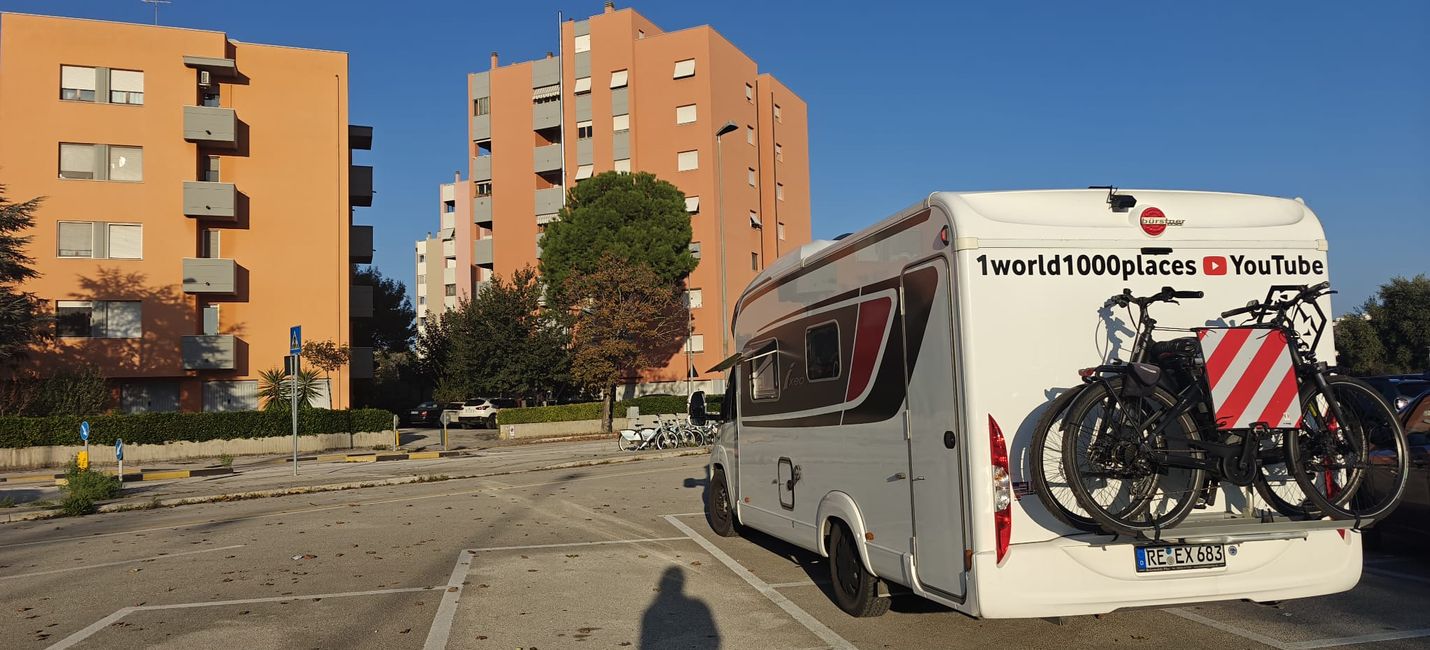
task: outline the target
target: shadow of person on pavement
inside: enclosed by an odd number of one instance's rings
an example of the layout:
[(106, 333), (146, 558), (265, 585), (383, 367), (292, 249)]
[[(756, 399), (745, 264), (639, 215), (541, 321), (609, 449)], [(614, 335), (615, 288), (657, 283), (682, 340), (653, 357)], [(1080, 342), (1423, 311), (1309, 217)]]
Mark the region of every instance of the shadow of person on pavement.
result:
[(695, 649), (713, 649), (721, 647), (721, 640), (710, 609), (704, 601), (687, 596), (684, 592), (685, 576), (682, 568), (673, 566), (665, 571), (661, 578), (656, 597), (642, 616), (639, 648), (650, 650), (670, 648)]

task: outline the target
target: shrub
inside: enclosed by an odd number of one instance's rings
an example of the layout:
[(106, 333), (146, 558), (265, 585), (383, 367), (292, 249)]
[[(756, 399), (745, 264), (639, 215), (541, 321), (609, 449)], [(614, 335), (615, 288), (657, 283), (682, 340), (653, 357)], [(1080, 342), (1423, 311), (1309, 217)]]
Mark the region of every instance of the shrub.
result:
[(109, 397), (109, 390), (101, 373), (94, 366), (82, 366), (74, 369), (62, 370), (50, 376), (40, 376), (31, 374), (0, 382), (0, 414), (35, 416), (70, 415), (90, 415), (102, 412)]
[[(601, 402), (587, 402), (582, 403), (552, 406), (506, 409), (499, 410), (498, 419), (500, 424), (516, 424), (558, 422), (601, 419)], [(618, 418), (625, 417), (627, 407), (635, 406), (639, 408), (642, 415), (685, 413), (687, 409), (685, 396), (646, 396), (617, 402), (615, 407), (614, 416)], [(714, 412), (719, 411), (722, 395), (706, 395), (707, 410)]]
[(121, 485), (118, 477), (87, 469), (81, 469), (76, 460), (71, 460), (66, 469), (65, 476), (66, 483), (62, 488), (64, 495), (60, 507), (67, 516), (78, 516), (91, 513), (95, 508), (95, 502), (117, 497), (120, 493)]
[[(271, 437), (291, 435), (291, 413), (284, 411), (239, 411), (229, 412), (157, 413), (102, 415), (89, 418), (92, 445), (112, 445), (121, 437), (127, 444), (158, 444), (174, 441), (198, 441)], [(0, 448), (19, 448), (33, 446), (80, 444), (79, 427), (84, 418), (78, 416), (22, 417), (0, 416)], [(299, 413), (299, 435), (384, 431), (392, 428), (392, 413), (376, 409), (340, 410), (306, 409)]]

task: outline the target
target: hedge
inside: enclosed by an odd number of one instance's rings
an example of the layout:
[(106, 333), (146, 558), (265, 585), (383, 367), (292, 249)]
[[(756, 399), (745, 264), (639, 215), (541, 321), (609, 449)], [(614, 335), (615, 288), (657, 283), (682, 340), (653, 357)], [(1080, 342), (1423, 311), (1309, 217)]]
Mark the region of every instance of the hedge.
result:
[[(88, 420), (90, 424), (90, 444), (112, 446), (120, 437), (128, 444), (157, 444), (167, 442), (254, 438), (291, 435), (291, 411), (283, 410), (260, 411), (157, 413), (102, 415), (85, 418), (77, 416), (22, 417), (12, 416), (0, 417), (0, 448), (82, 444), (79, 434), (81, 421)], [(392, 428), (392, 413), (378, 409), (340, 410), (304, 409), (299, 414), (299, 435), (385, 431)]]
[[(551, 406), (505, 409), (500, 410), (498, 414), (498, 424), (521, 424), (601, 419), (601, 402), (586, 402), (581, 403)], [(685, 413), (687, 409), (687, 398), (680, 396), (647, 396), (616, 402), (614, 417), (624, 417), (628, 407), (634, 406), (639, 408), (642, 415)], [(707, 410), (714, 412), (719, 410), (723, 395), (706, 395)]]

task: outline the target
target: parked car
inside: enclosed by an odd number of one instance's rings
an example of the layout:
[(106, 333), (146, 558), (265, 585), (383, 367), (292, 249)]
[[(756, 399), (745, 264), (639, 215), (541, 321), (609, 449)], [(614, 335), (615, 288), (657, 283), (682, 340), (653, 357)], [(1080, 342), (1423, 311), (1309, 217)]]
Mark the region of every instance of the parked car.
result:
[(459, 417), (464, 407), (464, 402), (448, 402), (443, 405), (441, 410), (438, 415), (440, 425), (440, 419), (443, 414), (449, 414), (448, 422), (450, 427), (460, 427)]
[(1413, 375), (1391, 375), (1362, 378), (1384, 396), (1386, 400), (1397, 412), (1407, 406), (1411, 399), (1426, 391), (1430, 391), (1430, 375), (1417, 374)]
[(439, 419), (442, 408), (440, 404), (434, 401), (428, 401), (417, 405), (408, 411), (407, 423), (411, 426), (434, 426), (438, 424)]
[(1410, 399), (1399, 413), (1400, 421), (1407, 439), (1410, 465), (1408, 482), (1403, 500), (1396, 510), (1385, 520), (1373, 529), (1391, 528), (1415, 534), (1423, 539), (1430, 540), (1430, 389)]
[(497, 416), (499, 403), (503, 406), (510, 405), (508, 400), (500, 400), (489, 398), (474, 398), (463, 401), (458, 420), (463, 427), (474, 426), (480, 426), (494, 429), (498, 427)]

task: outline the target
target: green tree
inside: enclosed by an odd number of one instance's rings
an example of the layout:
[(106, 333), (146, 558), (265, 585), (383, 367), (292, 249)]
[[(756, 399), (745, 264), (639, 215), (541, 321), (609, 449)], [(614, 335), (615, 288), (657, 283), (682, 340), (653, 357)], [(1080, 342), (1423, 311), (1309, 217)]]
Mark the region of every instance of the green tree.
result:
[(24, 233), (34, 227), (34, 215), (43, 199), (35, 198), (19, 203), (9, 202), (4, 195), (4, 186), (0, 184), (0, 366), (12, 366), (25, 355), (27, 349), (47, 336), (40, 302), (33, 294), (19, 290), (19, 283), (38, 277), (39, 273), (32, 268), (33, 260), (24, 252), (32, 237)]
[[(293, 392), (292, 383), (282, 367), (260, 371), (259, 386), (259, 394), (265, 401), (263, 409), (268, 410), (291, 410), (290, 396)], [(309, 368), (302, 368), (299, 372), (297, 385), (298, 405), (300, 409), (311, 408), (311, 400), (318, 396), (318, 384), (319, 378), (316, 370)]]
[(570, 277), (570, 290), (577, 309), (574, 326), (571, 367), (573, 379), (587, 388), (603, 394), (602, 431), (611, 432), (616, 386), (623, 381), (636, 379), (643, 370), (664, 364), (685, 341), (687, 318), (678, 285), (665, 279), (648, 267), (628, 264), (614, 256), (605, 256), (596, 270)]
[(582, 181), (572, 188), (558, 220), (548, 225), (542, 240), (541, 275), (548, 288), (548, 297), (557, 305), (570, 304), (566, 283), (573, 276), (598, 272), (605, 257), (613, 257), (630, 266), (640, 266), (650, 269), (661, 284), (675, 286), (696, 267), (697, 261), (689, 250), (692, 231), (682, 192), (673, 185), (648, 173), (607, 172)]
[(346, 344), (339, 344), (330, 340), (311, 340), (303, 343), (301, 353), (303, 362), (311, 365), (323, 371), (325, 378), (330, 379), (330, 374), (347, 364), (350, 358), (350, 347)]
[(390, 352), (404, 352), (408, 350), (416, 333), (415, 322), (415, 311), (406, 293), (406, 286), (394, 279), (383, 276), (377, 267), (369, 267), (358, 270), (354, 275), (353, 284), (373, 287), (373, 317), (353, 320), (354, 341), (361, 345), (370, 345), (375, 349)]
[(1379, 374), (1416, 372), (1430, 367), (1430, 278), (1422, 274), (1413, 278), (1395, 277), (1385, 284), (1357, 311), (1339, 321), (1335, 329), (1337, 349), (1341, 364), (1356, 374)]
[(446, 354), (436, 395), (443, 400), (458, 400), (476, 396), (494, 396), (536, 398), (549, 394), (565, 381), (567, 358), (564, 330), (543, 304), (542, 289), (534, 269), (527, 267), (517, 271), (508, 279), (497, 277), (483, 285), (473, 300), (444, 315), (438, 327), (445, 336)]

